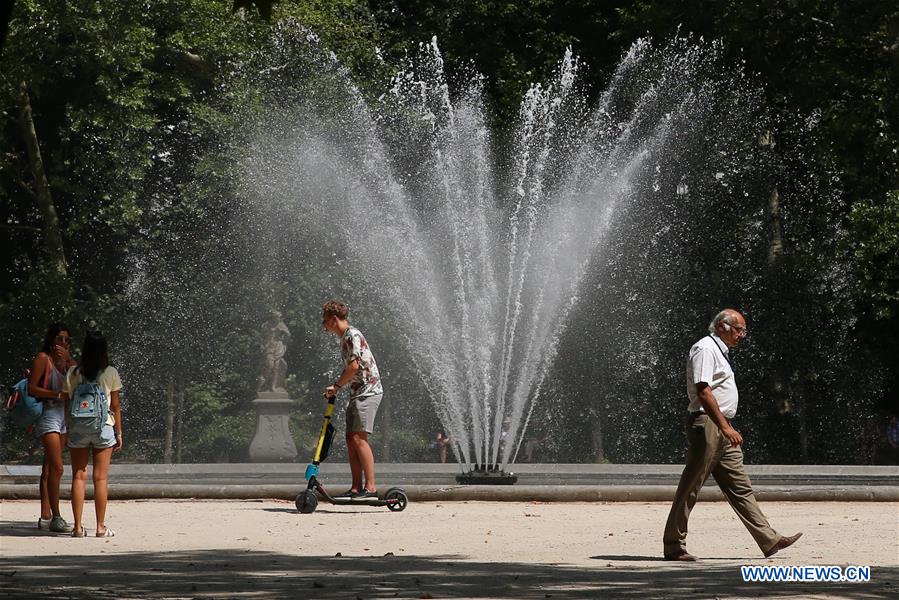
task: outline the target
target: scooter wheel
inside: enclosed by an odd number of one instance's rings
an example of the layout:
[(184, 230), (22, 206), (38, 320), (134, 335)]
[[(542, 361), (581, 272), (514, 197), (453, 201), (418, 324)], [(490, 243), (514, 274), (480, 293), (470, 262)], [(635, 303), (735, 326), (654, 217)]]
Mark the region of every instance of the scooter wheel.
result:
[(390, 511), (399, 512), (404, 510), (408, 503), (408, 498), (405, 492), (399, 488), (391, 488), (385, 493), (384, 500), (386, 501), (386, 505)]
[(314, 512), (318, 503), (318, 499), (314, 491), (310, 490), (306, 490), (297, 496), (296, 501), (296, 507), (299, 512), (306, 514)]

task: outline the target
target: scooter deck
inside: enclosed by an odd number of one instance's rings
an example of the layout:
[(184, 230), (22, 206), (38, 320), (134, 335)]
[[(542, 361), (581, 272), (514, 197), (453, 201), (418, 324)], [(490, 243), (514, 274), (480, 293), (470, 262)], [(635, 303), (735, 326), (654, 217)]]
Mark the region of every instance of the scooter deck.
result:
[(296, 499), (297, 510), (301, 513), (307, 514), (314, 511), (318, 503), (318, 498), (322, 498), (332, 505), (341, 506), (354, 506), (385, 507), (392, 512), (402, 512), (408, 504), (408, 497), (403, 489), (398, 487), (392, 487), (388, 489), (379, 497), (362, 498), (336, 497), (330, 496), (314, 475), (309, 480), (305, 491), (299, 494)]
[(374, 498), (356, 500), (348, 498), (333, 498), (325, 494), (323, 494), (326, 500), (333, 505), (356, 506), (371, 506), (376, 507), (387, 506), (388, 502), (384, 499)]
[(387, 505), (388, 503), (385, 498), (373, 498), (359, 499), (335, 497), (329, 495), (322, 486), (319, 485), (315, 487), (316, 491), (322, 495), (328, 502), (334, 505), (372, 506), (378, 507)]

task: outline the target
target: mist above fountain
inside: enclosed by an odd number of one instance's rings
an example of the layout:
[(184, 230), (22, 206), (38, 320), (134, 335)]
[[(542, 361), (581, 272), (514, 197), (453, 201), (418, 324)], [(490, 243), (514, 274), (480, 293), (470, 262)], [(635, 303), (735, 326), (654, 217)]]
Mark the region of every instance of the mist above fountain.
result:
[[(320, 94), (288, 98), (254, 124), (254, 136), (244, 174), (247, 191), (260, 213), (280, 231), (302, 232), (305, 248), (317, 248), (351, 278), (356, 296), (386, 312), (405, 342), (409, 359), (426, 385), (462, 468), (496, 471), (515, 461), (536, 403), (546, 395), (547, 379), (561, 344), (574, 344), (589, 354), (590, 340), (564, 338), (566, 326), (592, 270), (601, 268), (610, 226), (620, 214), (677, 180), (677, 201), (686, 202), (693, 179), (714, 177), (704, 157), (728, 163), (729, 124), (750, 117), (755, 99), (735, 74), (720, 71), (716, 47), (677, 40), (663, 49), (638, 41), (622, 59), (598, 100), (589, 103), (577, 76), (581, 66), (569, 50), (549, 83), (533, 85), (526, 93), (507, 148), (496, 147), (486, 121), (481, 78), (474, 73), (450, 89), (436, 40), (432, 40), (393, 82), (376, 106), (367, 104), (334, 59), (319, 58), (311, 70), (324, 79)], [(272, 51), (272, 87), (285, 83), (293, 40)], [(721, 139), (708, 139), (709, 130), (720, 130)], [(730, 170), (717, 177), (726, 186)]]

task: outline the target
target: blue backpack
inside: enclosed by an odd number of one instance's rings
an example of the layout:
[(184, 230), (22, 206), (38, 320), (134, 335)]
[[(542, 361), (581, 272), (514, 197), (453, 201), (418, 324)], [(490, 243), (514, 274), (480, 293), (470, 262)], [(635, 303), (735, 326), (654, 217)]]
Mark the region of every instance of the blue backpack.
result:
[(70, 434), (89, 435), (98, 434), (106, 424), (108, 416), (108, 408), (109, 404), (106, 393), (96, 381), (90, 381), (82, 378), (82, 382), (77, 385), (73, 393), (70, 405), (69, 421), (67, 427)]
[(40, 400), (28, 394), (28, 372), (26, 371), (25, 377), (17, 383), (14, 387), (6, 402), (6, 407), (10, 412), (11, 417), (15, 425), (27, 429), (33, 426), (43, 414), (43, 404)]

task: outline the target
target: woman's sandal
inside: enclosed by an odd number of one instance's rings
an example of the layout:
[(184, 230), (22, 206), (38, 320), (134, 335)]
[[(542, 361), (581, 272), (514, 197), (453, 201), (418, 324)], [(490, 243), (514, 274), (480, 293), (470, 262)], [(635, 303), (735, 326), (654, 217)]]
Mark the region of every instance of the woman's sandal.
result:
[(85, 531), (83, 525), (81, 528), (77, 530), (73, 530), (72, 534), (71, 535), (76, 538), (81, 538), (86, 536)]
[(96, 533), (96, 537), (102, 537), (100, 538), (106, 537), (106, 538), (115, 536), (115, 531), (107, 527), (104, 531), (103, 533)]

